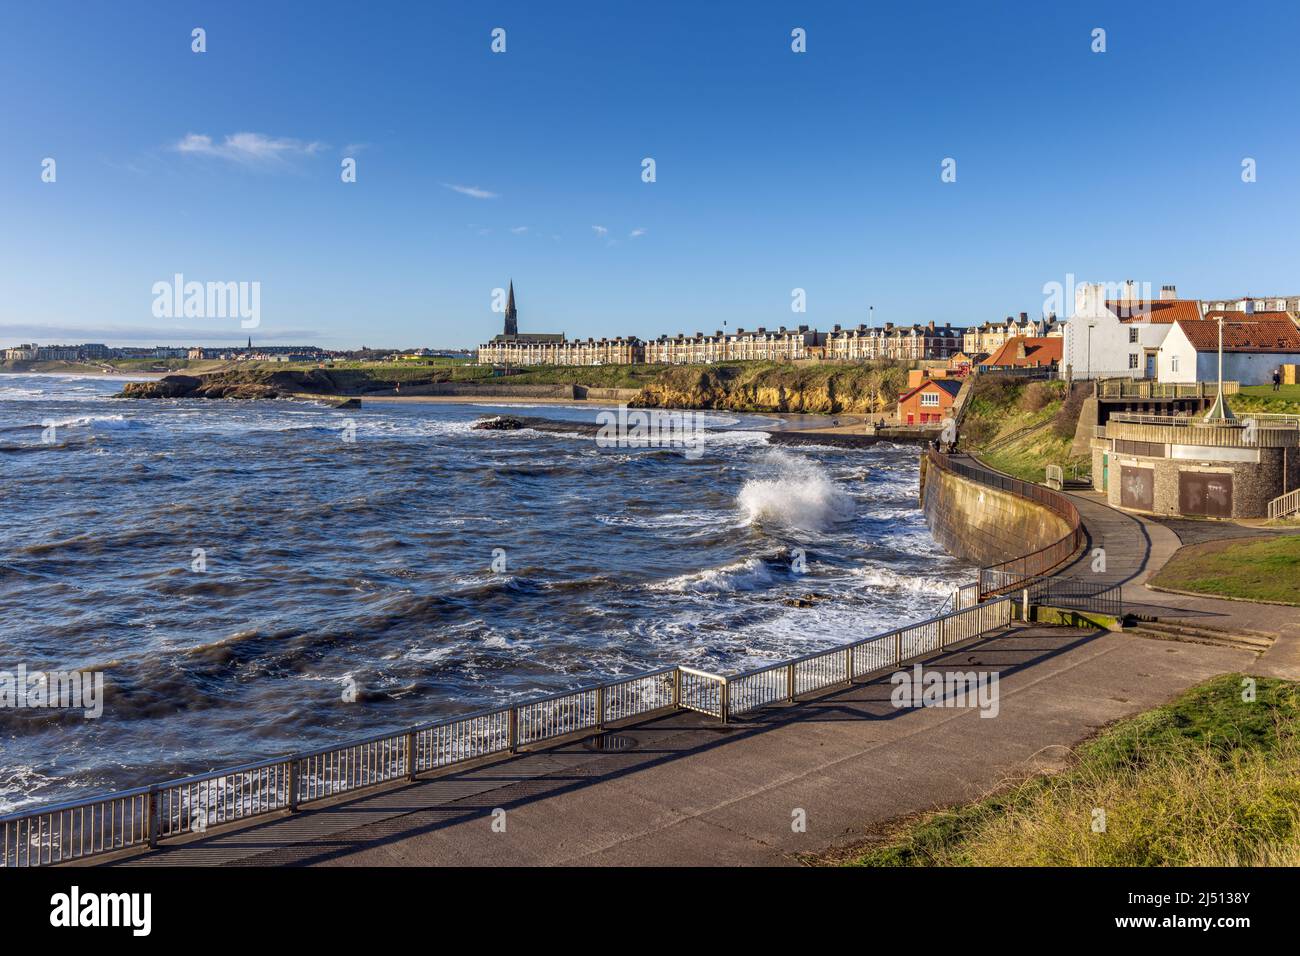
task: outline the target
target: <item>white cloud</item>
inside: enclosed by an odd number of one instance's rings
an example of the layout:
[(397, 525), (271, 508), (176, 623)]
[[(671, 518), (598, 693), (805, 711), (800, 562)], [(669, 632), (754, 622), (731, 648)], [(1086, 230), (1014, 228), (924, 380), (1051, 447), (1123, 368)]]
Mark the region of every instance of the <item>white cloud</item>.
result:
[(441, 183), (445, 188), (476, 199), (492, 199), (499, 198), (497, 194), (481, 188), (477, 186), (468, 186), (459, 184), (447, 183)]
[(528, 232), (529, 227), (525, 226), (517, 226), (515, 227), (511, 227), (510, 232), (516, 235), (520, 235), (524, 234)]
[(325, 144), (318, 141), (307, 142), (291, 138), (278, 138), (250, 132), (239, 132), (225, 136), (219, 144), (206, 134), (189, 133), (172, 147), (182, 154), (208, 156), (249, 165), (277, 163), (291, 157), (314, 155), (325, 148)]
[(629, 235), (629, 238), (636, 238), (646, 234), (647, 230), (641, 227), (637, 227), (632, 230)]
[(608, 229), (606, 227), (598, 225), (593, 225), (592, 228), (598, 238), (603, 238), (608, 233)]

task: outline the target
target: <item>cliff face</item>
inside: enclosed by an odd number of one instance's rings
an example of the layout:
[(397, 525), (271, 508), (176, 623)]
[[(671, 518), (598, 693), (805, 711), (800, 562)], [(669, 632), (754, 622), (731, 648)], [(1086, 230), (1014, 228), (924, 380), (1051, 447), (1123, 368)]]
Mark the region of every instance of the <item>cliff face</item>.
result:
[(644, 385), (639, 399), (632, 403), (644, 407), (722, 409), (736, 411), (757, 411), (823, 413), (879, 413), (895, 402), (905, 383), (906, 372), (897, 367), (841, 366), (818, 366), (796, 367), (779, 365), (754, 368), (724, 367), (713, 369), (669, 369), (654, 382)]
[(387, 374), (384, 369), (344, 370), (315, 369), (299, 370), (246, 369), (197, 375), (170, 375), (156, 381), (127, 383), (120, 395), (134, 398), (188, 398), (261, 399), (296, 395), (355, 396), (390, 390), (400, 384), (402, 394), (576, 397), (599, 390), (601, 398), (624, 399), (639, 407), (716, 409), (738, 411), (876, 414), (893, 404), (904, 387), (907, 371), (891, 365), (803, 366), (769, 363), (701, 368), (697, 366), (663, 369), (638, 392), (621, 389), (586, 390), (580, 386), (439, 382), (433, 373), (427, 378)]

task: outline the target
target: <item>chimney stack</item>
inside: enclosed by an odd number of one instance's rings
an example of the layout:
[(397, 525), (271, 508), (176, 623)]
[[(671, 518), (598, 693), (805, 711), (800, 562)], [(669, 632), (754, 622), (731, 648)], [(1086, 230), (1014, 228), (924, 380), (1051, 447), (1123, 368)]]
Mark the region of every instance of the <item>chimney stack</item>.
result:
[(1161, 287), (1160, 299), (1166, 301), (1175, 300), (1177, 297), (1175, 284), (1168, 284)]
[(1019, 315), (1021, 324), (1026, 323), (1028, 319), (1027, 313), (1022, 311)]
[(1249, 315), (1254, 314), (1254, 299), (1247, 297), (1244, 301), (1244, 312)]

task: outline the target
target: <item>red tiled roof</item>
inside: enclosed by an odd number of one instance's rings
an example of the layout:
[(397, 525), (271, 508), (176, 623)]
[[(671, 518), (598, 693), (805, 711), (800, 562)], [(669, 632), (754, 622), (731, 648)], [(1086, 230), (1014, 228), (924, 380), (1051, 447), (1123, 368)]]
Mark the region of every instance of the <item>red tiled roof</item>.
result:
[[(1265, 313), (1250, 317), (1244, 313), (1232, 313), (1236, 318), (1223, 324), (1223, 346), (1225, 351), (1242, 352), (1267, 352), (1300, 353), (1300, 329), (1283, 313)], [(1179, 326), (1197, 351), (1217, 351), (1219, 330), (1217, 319), (1206, 319), (1178, 322)], [(1282, 314), (1282, 319), (1259, 317)]]
[(898, 402), (901, 403), (931, 385), (937, 386), (942, 391), (948, 394), (950, 398), (955, 398), (962, 385), (960, 381), (949, 379), (928, 379), (898, 397)]
[(979, 363), (984, 366), (1017, 367), (1047, 366), (1054, 362), (1058, 363), (1063, 360), (1063, 337), (1011, 337), (991, 356)]
[(1262, 320), (1272, 321), (1291, 320), (1291, 316), (1287, 312), (1269, 311), (1258, 311), (1251, 313), (1233, 310), (1212, 310), (1206, 312), (1205, 318), (1217, 320), (1218, 316), (1223, 316), (1227, 322)]
[(1184, 320), (1195, 320), (1201, 318), (1200, 304), (1198, 300), (1140, 300), (1108, 301), (1105, 305), (1123, 321), (1136, 321), (1156, 323), (1171, 323)]

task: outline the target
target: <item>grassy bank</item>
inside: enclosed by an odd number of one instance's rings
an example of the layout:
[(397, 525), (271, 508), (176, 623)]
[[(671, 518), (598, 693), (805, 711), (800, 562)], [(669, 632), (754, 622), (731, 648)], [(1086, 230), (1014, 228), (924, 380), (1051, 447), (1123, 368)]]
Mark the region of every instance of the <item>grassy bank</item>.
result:
[(1300, 865), (1300, 684), (1259, 678), (1254, 701), (1243, 701), (1242, 675), (1228, 675), (1195, 687), (1171, 703), (1120, 722), (1076, 749), (1068, 767), (1057, 774), (1030, 777), (985, 800), (929, 815), (889, 832), (881, 843), (836, 862), (881, 866), (1173, 866)]
[(1256, 412), (1267, 413), (1300, 414), (1300, 385), (1283, 385), (1274, 393), (1271, 385), (1242, 387), (1238, 395), (1228, 397), (1230, 405), (1236, 412)]
[(1150, 582), (1155, 586), (1227, 597), (1300, 605), (1300, 535), (1280, 535), (1272, 537), (1209, 542), (1180, 549)]
[(1071, 466), (1087, 466), (1088, 456), (1071, 457), (1070, 452), (1085, 386), (1077, 386), (1073, 397), (1067, 397), (1064, 381), (1026, 381), (1008, 376), (989, 374), (977, 378), (962, 425), (960, 443), (962, 450), (972, 452), (992, 467), (1025, 480), (1040, 482), (1044, 480), (1046, 464), (1060, 464), (1069, 472)]

